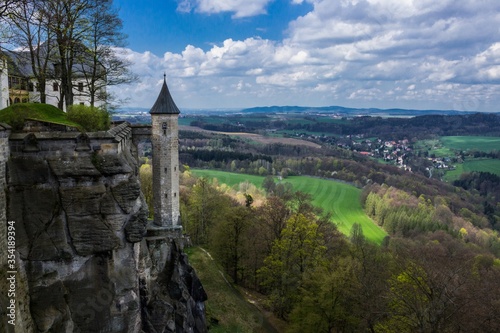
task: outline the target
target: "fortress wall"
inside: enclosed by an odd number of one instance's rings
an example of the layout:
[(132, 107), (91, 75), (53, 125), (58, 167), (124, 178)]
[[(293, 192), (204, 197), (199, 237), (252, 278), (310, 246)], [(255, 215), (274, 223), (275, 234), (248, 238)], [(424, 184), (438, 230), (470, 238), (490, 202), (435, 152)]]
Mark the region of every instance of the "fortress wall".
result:
[(132, 138), (132, 131), (128, 123), (123, 123), (107, 131), (103, 131), (87, 133), (61, 131), (14, 133), (10, 136), (9, 144), (11, 153), (15, 156), (26, 154), (32, 155), (35, 154), (40, 157), (47, 156), (61, 155), (71, 153), (94, 152), (104, 154), (108, 153), (117, 154), (131, 150)]

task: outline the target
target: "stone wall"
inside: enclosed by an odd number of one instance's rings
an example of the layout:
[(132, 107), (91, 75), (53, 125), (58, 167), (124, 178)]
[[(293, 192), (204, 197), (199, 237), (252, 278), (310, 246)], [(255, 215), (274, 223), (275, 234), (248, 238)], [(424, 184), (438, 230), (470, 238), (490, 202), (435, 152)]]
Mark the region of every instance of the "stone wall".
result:
[(152, 129), (153, 175), (153, 203), (155, 224), (175, 228), (181, 228), (180, 216), (179, 197), (179, 172), (178, 141), (178, 114), (152, 114)]
[[(0, 249), (6, 249), (7, 247), (6, 241), (7, 241), (7, 233), (6, 224), (7, 220), (6, 213), (6, 164), (10, 153), (9, 148), (8, 139), (10, 135), (10, 127), (4, 124), (0, 124)], [(1, 251), (0, 256), (0, 265), (3, 269), (7, 263), (6, 251)]]
[(10, 136), (10, 158), (8, 162), (7, 201), (7, 218), (16, 221), (20, 271), (26, 272), (19, 279), (26, 282), (25, 291), (29, 298), (22, 299), (26, 306), (23, 311), (25, 327), (16, 328), (14, 332), (206, 332), (203, 301), (207, 298), (203, 288), (182, 250), (180, 234), (158, 233), (148, 236), (147, 206), (140, 189), (137, 160), (133, 155), (132, 134), (130, 127), (125, 122), (109, 131), (83, 134), (71, 132), (15, 133)]

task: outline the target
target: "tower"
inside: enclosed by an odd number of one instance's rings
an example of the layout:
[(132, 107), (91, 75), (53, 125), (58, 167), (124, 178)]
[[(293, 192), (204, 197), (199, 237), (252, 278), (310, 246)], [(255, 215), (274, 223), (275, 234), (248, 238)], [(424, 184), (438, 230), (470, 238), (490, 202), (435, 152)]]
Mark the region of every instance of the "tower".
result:
[(154, 224), (163, 227), (181, 228), (179, 201), (179, 169), (178, 136), (178, 116), (180, 112), (173, 100), (167, 87), (165, 74), (164, 81), (159, 96), (150, 111), (152, 122), (152, 134), (153, 190)]

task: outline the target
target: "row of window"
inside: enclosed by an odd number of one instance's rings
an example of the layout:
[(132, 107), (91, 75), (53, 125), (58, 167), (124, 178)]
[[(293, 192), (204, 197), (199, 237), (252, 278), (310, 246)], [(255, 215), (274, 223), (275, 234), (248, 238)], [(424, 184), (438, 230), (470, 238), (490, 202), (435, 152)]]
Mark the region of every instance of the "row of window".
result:
[[(84, 86), (83, 82), (78, 82), (77, 87), (78, 91), (80, 91), (80, 92), (84, 90)], [(53, 91), (57, 91), (59, 90), (59, 86), (58, 82), (54, 82), (53, 85)]]
[[(33, 82), (30, 82), (28, 79), (24, 78), (9, 76), (8, 79), (8, 84), (10, 89), (26, 90), (30, 92), (33, 92), (35, 87)], [(77, 85), (77, 90), (81, 92), (82, 91), (84, 90), (84, 83), (82, 82), (78, 82)], [(57, 82), (53, 82), (52, 89), (53, 87), (53, 91), (59, 91), (59, 83)], [(37, 82), (36, 87), (36, 89), (39, 93), (40, 89), (39, 85)]]
[[(27, 98), (21, 98), (17, 97), (12, 100), (12, 98), (9, 98), (9, 105), (20, 103), (28, 103), (29, 101), (29, 99)], [(78, 103), (81, 105), (85, 105), (85, 103), (83, 102)], [(37, 103), (36, 101), (35, 103)]]

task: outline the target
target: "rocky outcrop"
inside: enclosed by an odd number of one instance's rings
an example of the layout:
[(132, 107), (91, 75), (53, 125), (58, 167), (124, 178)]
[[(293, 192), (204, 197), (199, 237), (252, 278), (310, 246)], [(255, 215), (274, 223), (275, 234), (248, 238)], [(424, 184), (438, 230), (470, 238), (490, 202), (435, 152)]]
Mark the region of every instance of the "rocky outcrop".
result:
[(16, 240), (19, 274), (26, 274), (20, 280), (27, 282), (19, 293), (29, 305), (25, 310), (22, 329), (17, 332), (206, 332), (203, 303), (207, 295), (182, 250), (182, 236), (164, 229), (163, 236), (147, 237), (148, 211), (136, 172), (136, 161), (127, 149), (116, 150), (86, 150), (69, 153), (53, 152), (26, 152), (13, 154), (8, 162), (7, 197), (7, 218), (16, 222)]

